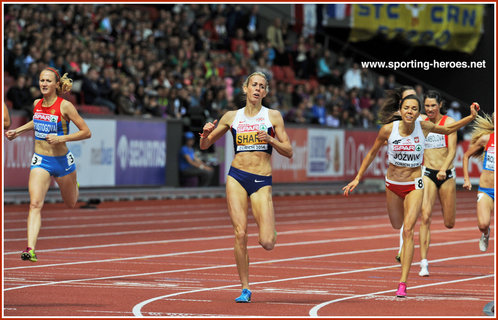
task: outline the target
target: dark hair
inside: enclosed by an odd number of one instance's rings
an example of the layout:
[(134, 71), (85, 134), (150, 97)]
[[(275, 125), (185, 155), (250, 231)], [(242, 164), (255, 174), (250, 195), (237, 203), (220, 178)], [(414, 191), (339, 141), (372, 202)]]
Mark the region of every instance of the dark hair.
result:
[(402, 86), (395, 89), (386, 91), (386, 98), (384, 104), (380, 108), (378, 115), (378, 119), (383, 125), (401, 119), (401, 116), (396, 112), (399, 110), (403, 92), (410, 90), (414, 90), (413, 86)]
[(441, 104), (440, 113), (444, 115), (445, 114), (447, 113), (445, 102), (441, 95), (438, 91), (434, 90), (428, 90), (424, 95), (424, 102), (425, 104), (425, 100), (429, 98), (435, 99), (438, 104)]
[(400, 109), (402, 105), (405, 100), (416, 100), (419, 107), (419, 111), (421, 111), (422, 104), (421, 103), (417, 95), (415, 95), (411, 94), (401, 99), (399, 103), (399, 107)]

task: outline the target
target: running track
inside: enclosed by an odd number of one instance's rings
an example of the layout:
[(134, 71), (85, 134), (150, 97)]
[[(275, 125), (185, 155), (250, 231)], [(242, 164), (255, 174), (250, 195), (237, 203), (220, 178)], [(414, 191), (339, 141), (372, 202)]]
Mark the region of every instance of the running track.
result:
[(241, 292), (233, 256), (233, 234), (224, 199), (117, 202), (102, 203), (97, 209), (67, 209), (61, 204), (46, 204), (43, 213), (43, 224), (37, 247), (39, 263), (20, 261), (19, 253), (25, 246), (25, 220), (27, 205), (6, 205), (4, 217), (4, 316), (115, 317), (150, 316), (192, 317), (291, 316), (299, 317), (320, 316), (332, 317), (353, 316), (483, 316), (484, 305), (495, 300), (494, 260), (494, 228), (487, 253), (479, 252), (475, 212), (475, 192), (457, 191), (457, 224), (453, 230), (444, 229), (439, 204), (435, 208), (432, 227), (432, 242), (429, 254), (431, 277), (419, 278), (418, 231), (415, 236), (416, 246), (414, 261), (408, 282), (408, 299), (394, 298), (400, 274), (399, 264), (394, 260), (400, 234), (389, 225), (383, 194), (357, 194), (347, 198), (340, 196), (310, 196), (274, 197), (278, 235), (277, 247), (268, 253), (257, 244), (257, 228), (251, 215), (249, 231), (250, 278), (253, 301), (249, 304), (236, 304), (232, 301)]

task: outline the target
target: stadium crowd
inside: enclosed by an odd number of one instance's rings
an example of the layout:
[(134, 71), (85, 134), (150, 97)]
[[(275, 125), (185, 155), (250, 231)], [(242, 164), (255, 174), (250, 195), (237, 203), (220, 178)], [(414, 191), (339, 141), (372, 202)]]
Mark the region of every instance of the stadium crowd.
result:
[(285, 120), (292, 123), (313, 123), (333, 127), (377, 127), (376, 113), (385, 96), (385, 90), (397, 86), (394, 75), (386, 77), (361, 68), (352, 58), (341, 54), (341, 48), (334, 50), (325, 47), (312, 37), (305, 37), (295, 31), (289, 23), (280, 17), (264, 24), (258, 4), (244, 6), (240, 4), (163, 4), (147, 5), (123, 4), (5, 4), (5, 63), (7, 76), (16, 79), (5, 94), (10, 107), (31, 112), (33, 99), (41, 96), (38, 87), (38, 73), (46, 66), (56, 68), (63, 74), (67, 72), (75, 82), (70, 100), (79, 105), (96, 105), (112, 114), (182, 119), (189, 130), (198, 131), (206, 120), (220, 117), (225, 111), (239, 108), (244, 101), (241, 88), (243, 79), (253, 71), (263, 71), (270, 77), (270, 92), (263, 102), (266, 106), (280, 110)]

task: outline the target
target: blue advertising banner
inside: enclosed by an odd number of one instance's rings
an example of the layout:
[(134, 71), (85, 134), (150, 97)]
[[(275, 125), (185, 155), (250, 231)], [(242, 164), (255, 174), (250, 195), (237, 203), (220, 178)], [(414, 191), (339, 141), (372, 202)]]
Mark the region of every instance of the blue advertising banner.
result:
[(118, 120), (116, 130), (116, 152), (115, 181), (117, 186), (132, 185), (164, 185), (166, 180), (166, 122), (144, 121), (134, 121)]

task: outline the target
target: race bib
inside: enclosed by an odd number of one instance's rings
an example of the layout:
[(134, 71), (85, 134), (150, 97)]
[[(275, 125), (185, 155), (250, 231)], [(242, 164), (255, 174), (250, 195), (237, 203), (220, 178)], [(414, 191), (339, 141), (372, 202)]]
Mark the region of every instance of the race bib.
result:
[(32, 158), (32, 160), (31, 165), (33, 166), (37, 166), (41, 165), (43, 158), (40, 156), (36, 154), (34, 154)]
[(418, 178), (416, 178), (415, 181), (415, 189), (424, 189), (424, 185), (422, 177)]
[(68, 166), (70, 166), (74, 164), (75, 162), (75, 160), (73, 154), (70, 152), (68, 152), (67, 156), (66, 154), (67, 162)]

